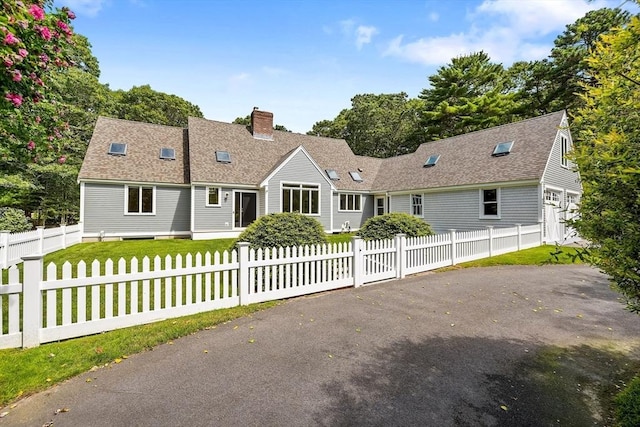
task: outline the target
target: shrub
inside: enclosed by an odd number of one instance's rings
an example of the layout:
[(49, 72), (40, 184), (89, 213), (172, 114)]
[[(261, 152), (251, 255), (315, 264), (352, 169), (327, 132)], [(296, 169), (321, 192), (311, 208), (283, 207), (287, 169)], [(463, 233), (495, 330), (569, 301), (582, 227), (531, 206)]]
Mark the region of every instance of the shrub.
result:
[(357, 234), (365, 240), (384, 239), (391, 239), (397, 234), (403, 233), (408, 237), (417, 237), (430, 235), (434, 234), (429, 225), (421, 219), (406, 213), (395, 212), (369, 218), (358, 232)]
[(14, 208), (4, 207), (0, 209), (0, 230), (7, 230), (11, 232), (20, 232), (29, 230), (32, 228), (32, 224), (26, 216), (23, 210)]
[(618, 423), (621, 427), (635, 427), (640, 426), (640, 376), (632, 380), (624, 390), (616, 396), (615, 402), (616, 404), (616, 416)]
[(297, 246), (322, 244), (327, 243), (327, 238), (321, 223), (314, 218), (297, 213), (274, 213), (259, 218), (255, 221), (244, 231), (240, 235), (233, 244), (234, 249), (237, 242), (249, 242), (253, 248), (263, 248)]

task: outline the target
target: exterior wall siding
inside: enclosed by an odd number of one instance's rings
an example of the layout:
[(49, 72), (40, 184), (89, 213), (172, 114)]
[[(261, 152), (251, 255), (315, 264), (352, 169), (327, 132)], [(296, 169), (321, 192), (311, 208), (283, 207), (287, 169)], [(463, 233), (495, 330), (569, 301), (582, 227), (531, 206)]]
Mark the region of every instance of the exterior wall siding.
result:
[[(351, 229), (357, 229), (361, 227), (367, 219), (374, 215), (374, 198), (370, 195), (362, 195), (362, 212), (339, 212), (339, 204), (340, 192), (336, 192), (333, 196), (334, 222), (334, 230), (339, 231), (343, 223), (349, 221)], [(344, 192), (345, 193), (353, 194), (354, 193)]]
[(500, 219), (480, 219), (480, 193), (478, 189), (474, 189), (436, 193), (426, 193), (423, 197), (423, 203), (424, 219), (436, 233), (444, 232), (450, 229), (465, 230), (477, 229), (487, 226), (493, 226), (497, 228), (510, 227), (519, 223), (525, 225), (538, 223), (539, 195), (538, 186), (526, 186), (524, 187), (504, 187), (500, 189)]
[(155, 215), (124, 215), (125, 184), (107, 184), (85, 183), (84, 202), (84, 233), (99, 233), (104, 230), (105, 235), (155, 235), (188, 234), (190, 230), (190, 188), (180, 187), (169, 187), (155, 186), (156, 196)]
[[(194, 232), (217, 231), (228, 231), (232, 230), (233, 222), (233, 188), (221, 187), (220, 202), (220, 206), (206, 206), (207, 198), (207, 186), (196, 186), (194, 193)], [(229, 192), (229, 196), (225, 201), (224, 194)]]
[(268, 187), (267, 198), (268, 196), (268, 209), (267, 213), (273, 213), (282, 212), (281, 200), (282, 194), (281, 183), (297, 183), (318, 184), (320, 187), (320, 215), (310, 215), (322, 222), (323, 228), (327, 231), (331, 231), (331, 197), (332, 191), (331, 187), (324, 177), (304, 153), (300, 151), (283, 166), (267, 183)]
[(571, 140), (569, 132), (564, 129), (560, 129), (557, 134), (543, 178), (543, 182), (547, 185), (560, 188), (574, 192), (581, 193), (582, 191), (578, 173), (574, 171), (575, 165), (569, 160), (567, 167), (562, 167), (562, 148), (561, 137), (563, 136)]

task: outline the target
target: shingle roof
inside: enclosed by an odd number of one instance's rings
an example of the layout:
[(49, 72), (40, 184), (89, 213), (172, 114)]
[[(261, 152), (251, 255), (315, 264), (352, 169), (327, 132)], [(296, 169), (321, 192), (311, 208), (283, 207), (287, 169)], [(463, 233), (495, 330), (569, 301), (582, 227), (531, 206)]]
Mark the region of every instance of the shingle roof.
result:
[[(558, 129), (565, 113), (561, 111), (534, 118), (433, 142), (422, 144), (414, 153), (386, 159), (381, 159), (354, 155), (347, 143), (343, 140), (279, 131), (274, 131), (273, 140), (255, 139), (245, 125), (225, 123), (198, 118), (188, 118), (188, 129), (99, 117), (79, 175), (79, 179), (92, 179), (185, 184), (190, 182), (220, 184), (258, 186), (296, 147), (303, 146), (321, 169), (335, 169), (341, 180), (332, 181), (337, 189), (351, 191), (400, 191), (490, 183), (541, 179)], [(515, 141), (511, 154), (501, 157), (490, 156), (496, 144), (507, 141)], [(110, 142), (123, 142), (128, 144), (127, 155), (123, 157), (107, 155)], [(169, 161), (158, 159), (162, 147), (175, 148), (177, 160)], [(218, 163), (215, 158), (215, 151), (229, 151), (232, 163)], [(436, 166), (423, 169), (425, 160), (434, 153), (441, 156)], [(349, 171), (358, 171), (364, 182), (354, 182), (349, 175)]]
[[(85, 179), (186, 184), (190, 183), (186, 130), (182, 128), (158, 125), (103, 117), (99, 117), (85, 155), (78, 179)], [(111, 142), (127, 143), (126, 156), (114, 156), (107, 154)], [(161, 148), (174, 148), (176, 160), (163, 160), (159, 157)]]
[[(564, 110), (542, 116), (450, 138), (422, 144), (414, 153), (396, 157), (385, 159), (373, 186), (373, 190), (396, 191), (492, 183), (541, 179), (558, 130), (564, 115)], [(500, 157), (491, 157), (496, 143), (515, 141), (510, 154)], [(423, 165), (430, 155), (439, 154), (440, 158), (434, 167), (424, 168)]]
[[(237, 184), (258, 186), (267, 175), (285, 159), (290, 152), (299, 146), (303, 146), (322, 170), (335, 169), (342, 178), (338, 181), (332, 181), (336, 187), (343, 190), (369, 190), (373, 183), (381, 160), (368, 158), (354, 155), (347, 143), (343, 140), (313, 136), (281, 131), (274, 131), (272, 140), (255, 139), (245, 125), (226, 123), (197, 118), (189, 118), (188, 126), (189, 132), (189, 150), (191, 161), (191, 182), (204, 183)], [(214, 154), (216, 150), (225, 150), (231, 154), (231, 163), (225, 164), (216, 162)], [(347, 172), (357, 170), (362, 169), (363, 183), (356, 183), (350, 177)]]

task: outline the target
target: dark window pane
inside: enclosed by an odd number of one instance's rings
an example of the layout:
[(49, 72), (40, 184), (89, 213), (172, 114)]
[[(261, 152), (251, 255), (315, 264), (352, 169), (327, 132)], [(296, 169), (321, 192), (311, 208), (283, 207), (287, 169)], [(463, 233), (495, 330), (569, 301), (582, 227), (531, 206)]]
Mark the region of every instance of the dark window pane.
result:
[(300, 207), (300, 192), (299, 190), (295, 190), (293, 191), (292, 192), (292, 212), (301, 212)]
[(219, 189), (217, 188), (209, 188), (208, 197), (208, 204), (212, 205), (216, 205), (219, 204)]
[(342, 210), (346, 210), (346, 197), (348, 197), (344, 194), (341, 194), (340, 197), (340, 205), (339, 209)]
[(127, 212), (130, 213), (138, 213), (139, 211), (139, 187), (129, 187), (128, 190), (128, 207)]
[(497, 216), (498, 212), (498, 207), (497, 203), (485, 203), (484, 206), (484, 215), (491, 216)]
[(145, 213), (152, 213), (153, 211), (153, 188), (142, 188), (142, 212)]
[(484, 202), (497, 202), (497, 191), (496, 189), (492, 189), (490, 190), (483, 190), (484, 196)]
[(354, 210), (358, 210), (357, 211), (361, 209), (360, 205), (361, 201), (361, 196), (357, 195), (355, 196), (354, 197)]
[(303, 190), (301, 196), (302, 196), (301, 207), (301, 212), (305, 214), (311, 213), (310, 212), (310, 191), (306, 190)]
[(291, 202), (290, 198), (291, 190), (285, 189), (283, 189), (282, 198), (282, 212), (291, 212)]
[(319, 212), (319, 191), (312, 191), (311, 196), (311, 213), (314, 214), (318, 214)]

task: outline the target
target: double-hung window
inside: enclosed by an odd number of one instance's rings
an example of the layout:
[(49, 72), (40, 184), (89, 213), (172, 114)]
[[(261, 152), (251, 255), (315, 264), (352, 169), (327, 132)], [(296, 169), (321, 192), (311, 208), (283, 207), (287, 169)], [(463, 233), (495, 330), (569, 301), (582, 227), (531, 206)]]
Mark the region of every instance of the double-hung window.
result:
[(562, 135), (561, 138), (561, 165), (564, 167), (569, 167), (567, 155), (570, 150), (570, 147), (569, 140), (566, 136)]
[(412, 194), (411, 197), (411, 211), (413, 215), (418, 216), (422, 216), (423, 214), (423, 196), (420, 194)]
[(126, 191), (127, 202), (126, 213), (129, 214), (155, 214), (155, 187), (147, 186), (134, 186), (130, 185), (125, 187)]
[(480, 214), (481, 218), (494, 218), (498, 219), (500, 215), (499, 210), (499, 189), (482, 189), (481, 192), (481, 199)]
[(311, 184), (296, 184), (286, 183), (282, 185), (282, 212), (296, 212), (304, 214), (318, 215), (320, 213), (319, 202), (319, 196), (320, 192), (319, 185)]
[(339, 211), (346, 211), (357, 212), (361, 211), (361, 194), (340, 194), (339, 207)]

